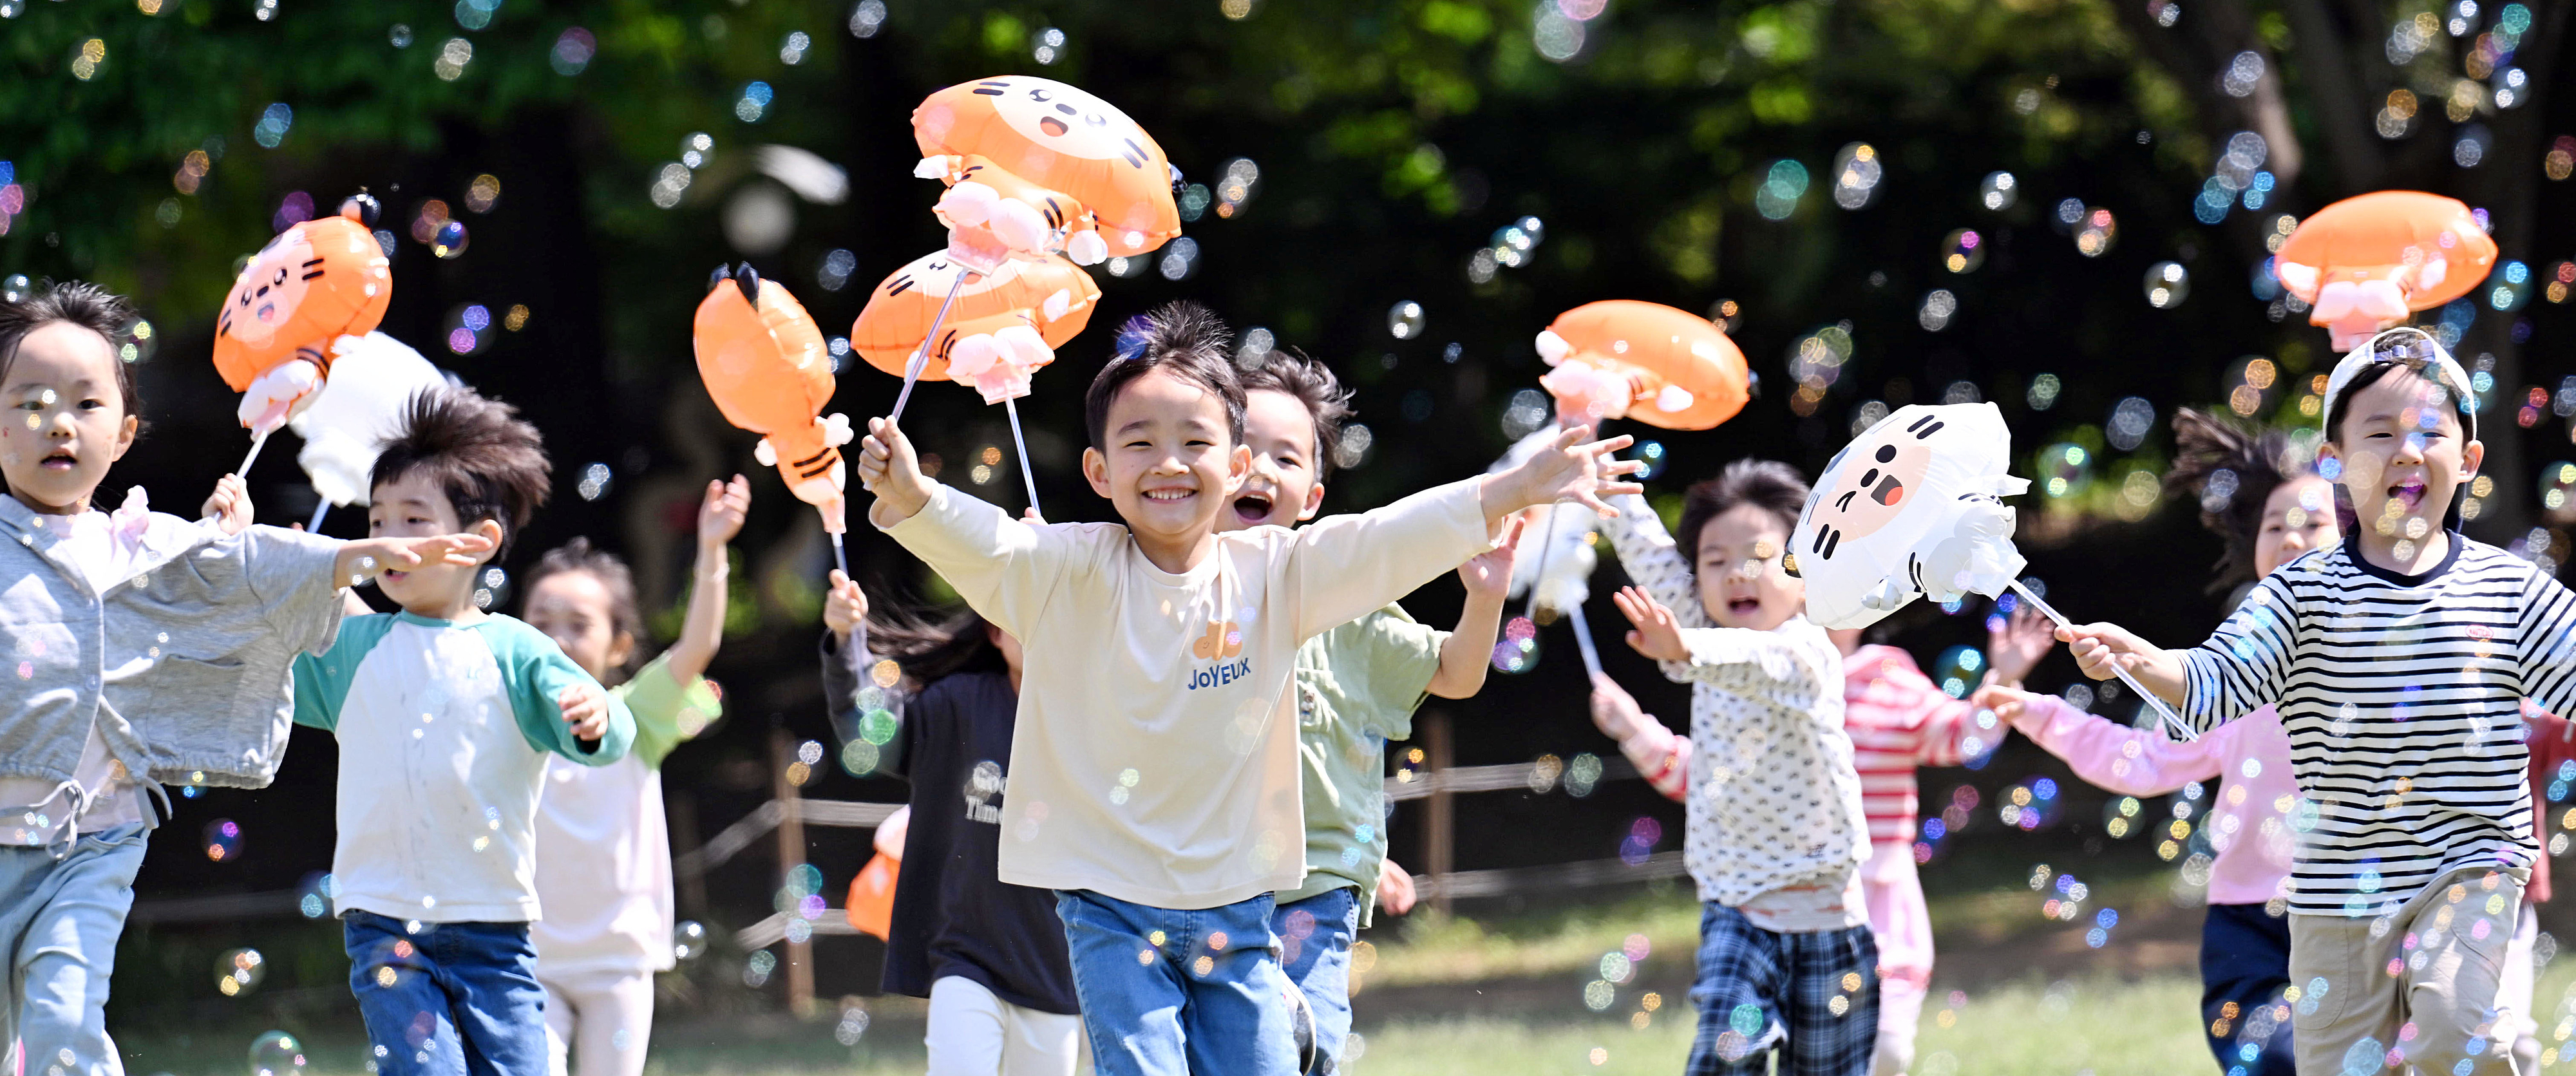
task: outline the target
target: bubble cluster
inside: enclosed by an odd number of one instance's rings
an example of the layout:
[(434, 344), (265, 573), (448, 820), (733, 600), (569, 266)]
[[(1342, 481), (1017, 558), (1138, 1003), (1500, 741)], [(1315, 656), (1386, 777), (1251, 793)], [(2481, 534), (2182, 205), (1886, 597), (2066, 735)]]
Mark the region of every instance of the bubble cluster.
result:
[(1957, 297), (1951, 291), (1944, 289), (1934, 289), (1924, 295), (1917, 311), (1917, 323), (1927, 331), (1938, 332), (1947, 328), (1959, 309)]
[(201, 844), (209, 861), (220, 863), (237, 860), (242, 852), (242, 828), (231, 819), (217, 819), (206, 824), (202, 832)]
[(2042, 478), (2040, 484), (2042, 491), (2051, 498), (2062, 498), (2080, 493), (2090, 485), (2092, 454), (2080, 444), (2058, 443), (2042, 448), (2038, 458), (2038, 471)]
[(595, 501), (606, 495), (612, 486), (613, 476), (611, 468), (606, 463), (592, 462), (583, 468), (576, 486), (576, 494), (586, 501)]
[(1537, 216), (1523, 216), (1512, 223), (1499, 228), (1490, 237), (1489, 245), (1479, 248), (1471, 255), (1467, 274), (1471, 283), (1482, 284), (1490, 281), (1498, 270), (1516, 268), (1529, 264), (1536, 248), (1545, 238), (1545, 225)]
[(2189, 293), (2188, 271), (2180, 264), (2171, 260), (2154, 263), (2147, 271), (2144, 282), (2145, 296), (2150, 305), (2160, 309), (2171, 309), (2181, 304)]
[(254, 141), (264, 148), (276, 149), (282, 142), (291, 128), (293, 120), (293, 109), (281, 101), (267, 106), (253, 129)]
[(1874, 202), (1879, 192), (1884, 170), (1877, 150), (1867, 143), (1855, 142), (1843, 147), (1836, 157), (1833, 199), (1838, 206), (1847, 210), (1859, 210)]
[(433, 73), (443, 81), (454, 81), (462, 76), (474, 56), (474, 45), (467, 39), (460, 37), (452, 37), (443, 44), (432, 65)]
[(883, 0), (862, 0), (853, 9), (847, 23), (847, 28), (853, 37), (864, 39), (871, 38), (881, 31), (888, 17), (888, 10)]
[(495, 327), (489, 308), (479, 303), (467, 303), (452, 309), (445, 320), (445, 344), (454, 355), (467, 356), (479, 353), (487, 346), (494, 335), (491, 331)]
[(762, 120), (774, 98), (774, 89), (765, 81), (751, 81), (742, 88), (732, 106), (732, 112), (739, 121), (746, 123), (756, 123)]
[(2116, 404), (2105, 428), (2105, 436), (2113, 448), (2123, 452), (2133, 451), (2142, 443), (2155, 424), (2157, 416), (2156, 408), (2142, 397), (2130, 396), (2122, 399)]
[(1420, 303), (1410, 300), (1396, 302), (1390, 309), (1387, 317), (1388, 333), (1398, 340), (1411, 339), (1420, 336), (1425, 324), (1424, 310)]
[(2078, 252), (2087, 257), (2098, 257), (2110, 250), (2117, 238), (2116, 219), (2110, 210), (2098, 207), (2089, 207), (2083, 211), (2075, 225), (2074, 239)]
[(1985, 257), (1985, 242), (1983, 237), (1974, 230), (1962, 228), (1953, 231), (1944, 238), (1939, 259), (1943, 268), (1952, 273), (1968, 273), (1983, 265)]
[(264, 980), (267, 970), (265, 958), (257, 949), (237, 948), (226, 952), (219, 957), (216, 966), (216, 985), (218, 992), (228, 997), (237, 996), (257, 987)]
[(1994, 171), (1985, 176), (1980, 184), (1978, 201), (1985, 209), (1998, 212), (2009, 208), (2016, 203), (2019, 195), (2019, 185), (2016, 177), (2010, 171)]
[(1536, 624), (1527, 616), (1515, 616), (1505, 623), (1492, 658), (1493, 668), (1508, 674), (1525, 673), (1536, 666), (1539, 653)]
[(1754, 204), (1759, 215), (1774, 221), (1785, 220), (1795, 212), (1810, 183), (1809, 173), (1804, 165), (1794, 159), (1780, 159), (1769, 164), (1762, 181), (1755, 189)]

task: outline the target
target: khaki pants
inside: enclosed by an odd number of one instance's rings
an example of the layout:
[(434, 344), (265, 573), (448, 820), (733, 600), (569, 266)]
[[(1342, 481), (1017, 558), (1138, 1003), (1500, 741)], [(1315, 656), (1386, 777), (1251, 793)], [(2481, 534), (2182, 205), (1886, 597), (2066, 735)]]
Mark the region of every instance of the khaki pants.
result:
[(2302, 1076), (2372, 1076), (2410, 1066), (2423, 1076), (2520, 1076), (2511, 1048), (2523, 1015), (2496, 1008), (2522, 910), (2523, 881), (2509, 873), (2474, 867), (2441, 876), (2394, 915), (2384, 919), (2315, 915), (2291, 915), (2290, 977), (2293, 991), (2297, 1071)]

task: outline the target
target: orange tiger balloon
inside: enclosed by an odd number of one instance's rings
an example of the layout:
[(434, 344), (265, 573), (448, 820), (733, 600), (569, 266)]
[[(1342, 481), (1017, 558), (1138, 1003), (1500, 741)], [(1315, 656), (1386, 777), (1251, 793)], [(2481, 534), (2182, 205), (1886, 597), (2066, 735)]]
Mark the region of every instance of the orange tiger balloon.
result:
[[(992, 166), (971, 178), (993, 189), (996, 201), (1016, 202), (1028, 215), (1011, 210), (1021, 225), (1046, 216), (1045, 198), (1031, 199), (1030, 187), (1079, 203), (1081, 223), (1068, 225), (1063, 249), (1084, 264), (1109, 256), (1133, 256), (1154, 250), (1181, 232), (1173, 188), (1176, 173), (1161, 148), (1132, 119), (1103, 100), (1070, 85), (1030, 76), (1005, 76), (960, 84), (931, 94), (912, 114), (917, 144), (926, 159), (920, 171), (954, 183), (967, 179), (975, 157)], [(1006, 172), (1013, 180), (996, 183), (993, 172)]]
[[(966, 278), (935, 341), (931, 341), (920, 377), (931, 381), (952, 379), (951, 360), (962, 354), (974, 373), (967, 377), (991, 402), (1026, 394), (1026, 374), (1052, 360), (1052, 352), (1083, 330), (1101, 293), (1087, 273), (1059, 256), (1036, 261), (1009, 259), (987, 274), (963, 269), (945, 251), (920, 257), (889, 276), (876, 287), (851, 331), (852, 346), (873, 366), (900, 378), (913, 353), (919, 349), (960, 273)], [(988, 355), (1001, 359), (1008, 372), (982, 361)], [(995, 336), (1017, 326), (1035, 337), (1014, 333)]]
[(720, 266), (694, 318), (693, 345), (702, 380), (724, 416), (737, 427), (765, 435), (755, 451), (761, 464), (776, 466), (793, 494), (822, 511), (827, 531), (838, 535), (844, 530), (846, 469), (837, 448), (853, 439), (846, 415), (821, 415), (836, 387), (821, 331), (798, 301), (775, 281), (762, 281), (747, 263), (732, 274)]
[(244, 266), (219, 312), (212, 359), (230, 388), (245, 393), (238, 416), (244, 426), (266, 433), (308, 403), (327, 377), (339, 338), (363, 336), (378, 327), (391, 298), (390, 262), (362, 218), (373, 200), (362, 195), (344, 204), (339, 215), (301, 222), (280, 233)]
[(1710, 321), (1666, 305), (1630, 300), (1607, 300), (1586, 304), (1561, 314), (1535, 341), (1539, 354), (1554, 370), (1540, 379), (1572, 421), (1630, 418), (1667, 430), (1710, 429), (1736, 415), (1751, 397), (1747, 361), (1736, 345)]

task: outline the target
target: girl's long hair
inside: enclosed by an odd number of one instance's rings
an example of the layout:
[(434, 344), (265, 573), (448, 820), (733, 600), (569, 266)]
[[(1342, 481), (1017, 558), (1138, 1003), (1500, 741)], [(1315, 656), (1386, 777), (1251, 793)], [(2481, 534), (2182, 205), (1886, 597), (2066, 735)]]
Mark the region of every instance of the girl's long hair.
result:
[(2261, 528), (2263, 507), (2273, 492), (2285, 482), (2313, 473), (2309, 468), (2284, 469), (2283, 463), (2292, 458), (2288, 438), (2279, 430), (2252, 426), (2184, 407), (2172, 417), (2178, 456), (2164, 480), (2168, 492), (2190, 495), (2199, 505), (2202, 525), (2221, 539), (2224, 551), (2214, 567), (2209, 592), (2218, 593), (2256, 580), (2253, 549)]
[(988, 636), (989, 622), (971, 610), (961, 607), (934, 617), (872, 612), (867, 627), (869, 648), (896, 661), (909, 680), (924, 686), (959, 672), (1007, 672), (1008, 664)]

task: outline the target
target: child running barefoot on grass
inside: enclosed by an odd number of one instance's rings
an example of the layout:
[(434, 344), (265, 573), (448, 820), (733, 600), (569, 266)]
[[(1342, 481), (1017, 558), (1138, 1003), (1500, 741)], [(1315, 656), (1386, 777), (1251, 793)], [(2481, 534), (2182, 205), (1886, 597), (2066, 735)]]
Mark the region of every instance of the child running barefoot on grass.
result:
[[(534, 880), (535, 815), (549, 754), (600, 767), (624, 758), (636, 733), (630, 711), (545, 635), (517, 619), (483, 612), (474, 602), (476, 563), (385, 572), (380, 587), (403, 611), (351, 618), (329, 651), (295, 661), (296, 721), (332, 731), (341, 747), (333, 871), (352, 969), (350, 982), (366, 1024), (379, 1076), (463, 1072), (538, 1073), (547, 1067), (547, 1030), (529, 925), (541, 915)], [(497, 560), (546, 498), (549, 469), (538, 433), (504, 405), (460, 389), (423, 392), (408, 404), (402, 432), (385, 444), (371, 475), (369, 526), (372, 535), (436, 534), (465, 530), (481, 535)]]
[(1579, 428), (1517, 469), (1435, 488), (1366, 514), (1328, 519), (1296, 532), (1268, 527), (1218, 535), (1215, 524), (1252, 468), (1243, 433), (1245, 397), (1227, 353), (1228, 333), (1203, 307), (1173, 303), (1129, 329), (1086, 395), (1085, 475), (1126, 523), (1030, 525), (921, 476), (911, 444), (890, 422), (872, 420), (858, 471), (875, 498), (870, 519), (940, 572), (979, 614), (1024, 643), (1024, 669), (998, 873), (1004, 882), (1055, 889), (1095, 1063), (1102, 1074), (1291, 1073), (1300, 1064), (1291, 1019), (1299, 1004), (1269, 925), (1274, 893), (1304, 884), (1304, 828), (1292, 686), (1295, 651), (1305, 640), (1370, 612), (1491, 547), (1498, 523), (1520, 508), (1570, 498), (1600, 507), (1599, 496), (1637, 489), (1603, 476), (1635, 473), (1635, 463), (1602, 461), (1627, 439), (1586, 444)]
[(2498, 1010), (2502, 979), (2538, 845), (2525, 781), (2524, 700), (2559, 714), (2576, 704), (2576, 596), (2528, 562), (2450, 531), (2457, 499), (2482, 460), (2467, 375), (2427, 333), (2406, 327), (2382, 333), (2341, 361), (2329, 380), (2319, 467), (2347, 493), (2361, 525), (2342, 545), (2297, 559), (2264, 578), (2206, 644), (2182, 651), (2161, 650), (2108, 623), (2062, 630), (2089, 676), (2109, 678), (2115, 660), (2204, 731), (2276, 702), (2303, 792), (2290, 912), (2290, 999), (2299, 1072), (2324, 1074), (2407, 1063), (2426, 1073), (2511, 1073), (2516, 1013)]
[[(969, 610), (934, 625), (875, 618), (857, 584), (835, 571), (826, 604), (823, 673), (827, 703), (837, 716), (884, 710), (900, 723), (880, 751), (875, 773), (908, 781), (910, 821), (895, 848), (903, 865), (894, 895), (883, 980), (885, 991), (929, 999), (927, 1049), (929, 1076), (1073, 1076), (1078, 1062), (1081, 1024), (1062, 924), (1051, 891), (1000, 882), (1001, 818), (1009, 792), (1013, 734), (1023, 668), (1019, 642)], [(881, 678), (874, 671), (885, 659), (894, 661), (900, 674)]]
[[(2163, 796), (2194, 782), (2221, 781), (2199, 826), (2217, 854), (2210, 867), (2200, 964), (2204, 983), (2200, 1022), (2222, 1072), (2246, 1076), (2290, 1076), (2294, 1069), (2294, 1037), (2289, 1005), (2291, 930), (2286, 916), (2301, 800), (2293, 773), (2291, 744), (2275, 707), (2267, 704), (2188, 743), (2088, 713), (2052, 696), (2033, 695), (1999, 683), (1981, 690), (1976, 698), (2036, 743), (2069, 763), (2080, 778), (2112, 792), (2135, 797)], [(2330, 483), (2306, 468), (2284, 474), (2280, 464), (2290, 446), (2282, 433), (2256, 433), (2185, 408), (2174, 416), (2178, 461), (2166, 485), (2202, 504), (2202, 523), (2225, 543), (2214, 587), (2246, 586), (2306, 554), (2341, 542)]]
[(529, 926), (544, 991), (549, 1067), (554, 1076), (638, 1076), (644, 1068), (652, 1023), (656, 973), (673, 967), (674, 898), (659, 766), (668, 753), (721, 715), (721, 702), (702, 674), (721, 644), (728, 589), (729, 546), (748, 512), (749, 483), (737, 474), (730, 483), (709, 481), (697, 520), (697, 555), (685, 619), (675, 644), (638, 670), (634, 666), (644, 628), (631, 574), (624, 561), (579, 539), (546, 553), (524, 582), (526, 621), (625, 704), (636, 722), (632, 750), (624, 760), (596, 767), (549, 756), (535, 824), (536, 891), (544, 915)]
[(9, 416), (0, 426), (0, 574), (12, 581), (0, 603), (16, 675), (0, 698), (0, 815), (13, 823), (0, 831), (0, 952), (7, 952), (7, 994), (0, 997), (0, 1042), (16, 1042), (20, 1070), (121, 1075), (121, 1059), (102, 1022), (116, 950), (163, 781), (255, 789), (270, 783), (287, 743), (289, 661), (300, 651), (328, 646), (342, 614), (339, 588), (384, 566), (469, 561), (489, 543), (468, 535), (346, 542), (251, 524), (240, 479), (227, 475), (205, 507), (221, 526), (150, 512), (138, 487), (112, 515), (92, 503), (110, 468), (133, 444), (141, 425), (131, 371), (110, 342), (135, 316), (127, 301), (91, 284), (66, 281), (0, 307), (0, 392)]
[(1871, 1070), (1880, 1001), (1877, 948), (1870, 929), (1859, 868), (1870, 852), (1852, 741), (1846, 733), (1842, 656), (1824, 630), (1803, 616), (1804, 585), (1779, 562), (1809, 489), (1786, 463), (1742, 460), (1689, 490), (1679, 532), (1693, 548), (1686, 560), (1642, 496), (1615, 498), (1618, 515), (1603, 524), (1633, 585), (1613, 598), (1635, 626), (1628, 643), (1694, 689), (1689, 749), (1606, 675), (1595, 679), (1594, 718), (1661, 793), (1686, 802), (1685, 859), (1704, 905), (1699, 965), (1692, 995), (1701, 1021), (1686, 1070), (1694, 1075), (1752, 1076), (1765, 1071), (1775, 1050), (1780, 1072), (1807, 1076), (1863, 1076)]
[[(1305, 994), (1315, 1016), (1317, 1052), (1338, 1060), (1350, 1028), (1349, 961), (1357, 930), (1370, 925), (1380, 882), (1392, 878), (1398, 895), (1391, 912), (1410, 906), (1410, 879), (1386, 862), (1385, 741), (1410, 739), (1412, 714), (1428, 694), (1457, 700), (1475, 695), (1484, 683), (1511, 574), (1520, 521), (1501, 544), (1458, 568), (1468, 596), (1455, 633), (1419, 624), (1394, 603), (1305, 641), (1297, 650), (1295, 670), (1307, 871), (1304, 886), (1277, 894), (1271, 929), (1281, 940), (1283, 969)], [(1222, 532), (1265, 526), (1292, 527), (1314, 517), (1322, 502), (1332, 451), (1350, 414), (1349, 395), (1327, 366), (1298, 354), (1273, 351), (1262, 364), (1240, 375), (1246, 389), (1245, 440), (1253, 452), (1252, 471), (1216, 524)]]

